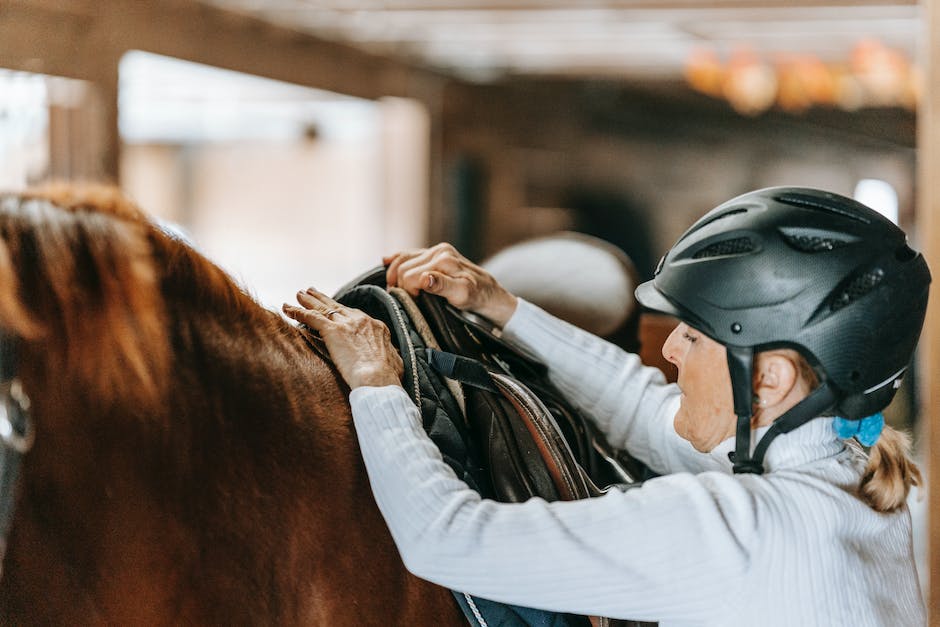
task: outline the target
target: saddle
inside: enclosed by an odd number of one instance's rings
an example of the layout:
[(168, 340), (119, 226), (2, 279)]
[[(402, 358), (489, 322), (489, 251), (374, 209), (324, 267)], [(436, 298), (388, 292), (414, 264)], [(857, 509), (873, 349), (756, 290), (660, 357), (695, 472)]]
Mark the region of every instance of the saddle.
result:
[[(384, 266), (369, 271), (340, 289), (334, 299), (348, 306), (357, 308), (387, 324), (404, 365), (403, 386), (419, 407), (424, 429), (439, 448), (443, 458), (456, 475), (484, 497), (503, 502), (521, 502), (536, 496), (548, 501), (581, 499), (600, 495), (610, 489), (627, 489), (645, 472), (643, 466), (622, 452), (613, 451), (590, 421), (566, 401), (548, 379), (546, 367), (501, 340), (498, 329), (484, 319), (451, 307), (443, 298), (422, 292), (415, 298), (399, 288), (386, 289)], [(536, 618), (528, 608), (515, 608), (454, 592), (471, 625), (487, 626), (486, 615), (493, 624), (571, 626), (592, 624), (611, 627), (647, 625), (651, 624), (626, 621), (544, 613)]]

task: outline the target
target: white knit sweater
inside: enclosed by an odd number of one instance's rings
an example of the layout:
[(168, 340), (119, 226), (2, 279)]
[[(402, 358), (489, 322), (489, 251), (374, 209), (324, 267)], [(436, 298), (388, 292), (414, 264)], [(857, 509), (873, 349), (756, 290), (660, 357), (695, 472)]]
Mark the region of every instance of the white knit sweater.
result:
[(552, 317), (523, 300), (503, 333), (507, 339), (547, 363), (553, 380), (569, 399), (594, 418), (614, 446), (623, 447), (664, 476), (631, 490), (580, 501), (548, 503), (536, 498), (521, 504), (503, 504), (485, 500), (457, 479), (420, 427), (419, 412), (403, 390), (394, 386), (357, 388), (351, 395), (353, 414), (374, 494), (407, 567), (419, 576), (455, 590), (518, 605), (585, 614), (658, 621), (663, 625), (880, 626), (924, 625), (925, 617), (914, 565), (910, 515), (906, 508), (891, 514), (877, 514), (855, 496), (862, 461), (834, 435), (830, 419), (820, 418), (775, 441), (768, 450), (765, 475), (732, 475), (727, 453), (733, 449), (733, 437), (708, 454), (698, 453), (672, 429), (679, 393), (657, 370), (641, 366), (638, 358)]

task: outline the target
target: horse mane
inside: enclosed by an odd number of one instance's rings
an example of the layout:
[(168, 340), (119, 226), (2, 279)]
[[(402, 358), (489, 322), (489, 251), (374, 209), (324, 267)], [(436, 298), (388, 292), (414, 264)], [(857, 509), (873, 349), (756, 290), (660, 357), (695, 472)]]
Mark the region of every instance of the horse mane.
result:
[[(137, 504), (124, 515), (140, 516), (139, 527), (154, 524), (144, 513), (167, 519), (167, 571), (177, 567), (196, 579), (182, 586), (196, 598), (218, 598), (200, 611), (214, 613), (209, 622), (256, 623), (300, 611), (291, 605), (302, 601), (282, 592), (310, 573), (297, 571), (313, 550), (298, 543), (296, 529), (307, 523), (312, 505), (302, 495), (323, 484), (347, 496), (369, 488), (353, 469), (359, 462), (350, 425), (345, 388), (328, 362), (310, 349), (297, 328), (253, 300), (225, 272), (187, 244), (159, 229), (140, 209), (113, 187), (55, 185), (21, 194), (0, 195), (0, 330), (18, 341), (18, 365), (24, 389), (32, 399), (37, 432), (36, 446), (26, 459), (20, 525), (46, 526), (48, 536), (60, 538), (62, 553), (83, 554), (104, 540), (96, 536), (74, 538), (74, 528), (52, 515), (53, 506), (97, 522), (97, 508), (126, 483), (125, 497)], [(234, 603), (220, 600), (225, 590), (251, 590)], [(184, 617), (192, 599), (172, 599)], [(81, 495), (58, 492), (82, 480)], [(96, 477), (96, 466), (118, 474)], [(22, 551), (51, 550), (37, 544)], [(87, 493), (86, 501), (63, 503)], [(98, 531), (105, 537), (114, 530), (106, 526)]]
[[(184, 242), (163, 231), (117, 189), (109, 186), (53, 184), (15, 196), (0, 197), (0, 327), (30, 344), (41, 345), (49, 363), (62, 377), (73, 377), (97, 404), (125, 403), (158, 414), (156, 405), (165, 402), (174, 351), (193, 349), (193, 343), (207, 342), (210, 330), (218, 335), (258, 341), (270, 346), (287, 337), (297, 340), (296, 330), (279, 316), (262, 308), (228, 274)], [(263, 365), (265, 354), (251, 355)]]

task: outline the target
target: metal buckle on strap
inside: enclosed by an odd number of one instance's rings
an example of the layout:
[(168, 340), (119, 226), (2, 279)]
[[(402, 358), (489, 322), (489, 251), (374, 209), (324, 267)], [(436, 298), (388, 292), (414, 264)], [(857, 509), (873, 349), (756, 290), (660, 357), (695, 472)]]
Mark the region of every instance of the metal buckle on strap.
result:
[(23, 390), (18, 377), (0, 384), (0, 395), (4, 400), (0, 404), (0, 441), (5, 446), (21, 454), (27, 453), (31, 448), (35, 439), (35, 429), (29, 414), (30, 402), (28, 397)]

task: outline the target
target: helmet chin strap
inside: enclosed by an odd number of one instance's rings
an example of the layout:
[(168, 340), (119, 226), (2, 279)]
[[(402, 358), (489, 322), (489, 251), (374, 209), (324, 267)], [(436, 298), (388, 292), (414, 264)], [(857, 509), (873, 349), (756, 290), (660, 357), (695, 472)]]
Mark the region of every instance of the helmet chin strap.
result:
[(753, 457), (750, 461), (757, 464), (762, 468), (763, 460), (770, 443), (779, 435), (787, 433), (817, 417), (835, 405), (837, 397), (828, 382), (824, 382), (809, 395), (775, 420), (756, 446)]
[(734, 410), (737, 417), (735, 449), (733, 461), (733, 473), (738, 474), (760, 474), (764, 473), (763, 462), (767, 450), (772, 441), (779, 435), (790, 432), (834, 406), (837, 398), (835, 393), (828, 383), (824, 382), (809, 395), (774, 421), (774, 422), (755, 447), (753, 458), (750, 453), (751, 435), (752, 378), (753, 366), (753, 349), (748, 347), (727, 346), (727, 357), (733, 392)]
[(732, 386), (734, 410), (737, 417), (735, 448), (733, 462), (733, 470), (735, 474), (745, 473), (762, 474), (763, 470), (762, 464), (750, 458), (752, 391), (753, 349), (749, 347), (727, 346), (727, 358)]

